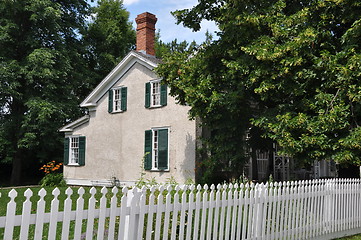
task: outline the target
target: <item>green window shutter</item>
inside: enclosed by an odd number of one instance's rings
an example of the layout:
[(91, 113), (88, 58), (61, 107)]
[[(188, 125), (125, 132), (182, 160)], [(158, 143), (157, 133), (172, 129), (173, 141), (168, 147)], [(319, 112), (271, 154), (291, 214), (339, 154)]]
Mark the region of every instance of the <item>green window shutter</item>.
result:
[(81, 136), (80, 138), (79, 136), (79, 164), (80, 166), (84, 166), (85, 164), (85, 158), (86, 142), (86, 138), (85, 136)]
[(160, 102), (161, 106), (166, 106), (167, 104), (167, 85), (161, 85), (161, 93)]
[(108, 92), (108, 112), (111, 113), (113, 112), (113, 91), (111, 88)]
[(168, 169), (168, 129), (160, 129), (162, 130), (158, 130), (158, 167), (161, 171), (162, 170)]
[(147, 170), (151, 170), (152, 166), (152, 131), (150, 130), (146, 130), (145, 133), (145, 140), (144, 151), (145, 155), (144, 160), (144, 169)]
[(122, 111), (126, 111), (127, 109), (127, 87), (122, 87), (121, 90), (121, 109)]
[(69, 161), (69, 138), (65, 138), (64, 141), (64, 165), (68, 165)]
[(149, 108), (150, 106), (150, 102), (151, 90), (151, 86), (150, 82), (147, 82), (145, 85), (145, 108)]

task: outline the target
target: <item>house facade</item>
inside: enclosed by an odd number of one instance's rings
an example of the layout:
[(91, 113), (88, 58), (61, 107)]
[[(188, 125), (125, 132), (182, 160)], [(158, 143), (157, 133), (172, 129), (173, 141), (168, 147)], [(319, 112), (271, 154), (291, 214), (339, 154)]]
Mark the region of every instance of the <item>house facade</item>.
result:
[(196, 122), (188, 119), (189, 107), (177, 104), (176, 100), (169, 95), (169, 90), (153, 70), (161, 62), (155, 56), (154, 43), (156, 16), (150, 13), (144, 13), (137, 16), (137, 50), (129, 53), (101, 82), (79, 106), (88, 109), (88, 114), (79, 119), (64, 126), (60, 131), (65, 133), (64, 148), (64, 180), (71, 185), (107, 185), (122, 184), (129, 185), (133, 184), (142, 176), (147, 179), (154, 179), (159, 183), (165, 182), (171, 178), (179, 183), (183, 183), (189, 179), (195, 180)]

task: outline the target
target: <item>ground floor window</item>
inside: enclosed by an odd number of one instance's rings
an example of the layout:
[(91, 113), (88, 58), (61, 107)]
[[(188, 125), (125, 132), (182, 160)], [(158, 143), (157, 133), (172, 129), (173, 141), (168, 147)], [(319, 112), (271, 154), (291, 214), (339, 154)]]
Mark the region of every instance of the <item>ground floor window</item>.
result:
[(64, 165), (77, 165), (81, 166), (85, 165), (85, 137), (83, 136), (71, 136), (73, 137), (69, 137), (65, 138), (64, 145)]
[(145, 155), (144, 166), (145, 170), (169, 170), (168, 143), (168, 128), (156, 128), (145, 131)]

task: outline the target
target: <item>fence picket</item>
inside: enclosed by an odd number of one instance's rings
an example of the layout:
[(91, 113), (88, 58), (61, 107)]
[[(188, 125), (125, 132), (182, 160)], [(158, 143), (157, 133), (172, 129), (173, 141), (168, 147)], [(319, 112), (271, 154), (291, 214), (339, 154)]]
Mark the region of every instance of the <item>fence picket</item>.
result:
[(85, 192), (84, 188), (82, 187), (81, 186), (78, 190), (79, 197), (78, 198), (76, 202), (76, 215), (75, 222), (74, 235), (74, 239), (78, 239), (80, 240), (82, 233), (82, 226), (83, 216), (84, 204), (84, 200), (83, 196)]
[(200, 238), (198, 238), (202, 240), (205, 239), (205, 233), (207, 221), (207, 212), (209, 212), (210, 207), (209, 209), (208, 192), (208, 186), (206, 183), (203, 188), (204, 191), (202, 195), (202, 202), (203, 202), (202, 206), (203, 207), (199, 206), (202, 210), (201, 220), (200, 225)]
[(51, 201), (50, 222), (49, 226), (48, 239), (51, 240), (56, 238), (57, 219), (58, 213), (59, 202), (58, 197), (60, 193), (60, 189), (56, 188), (52, 191), (53, 196), (53, 200)]
[(155, 239), (158, 240), (160, 239), (161, 227), (162, 221), (161, 223), (163, 213), (164, 211), (164, 198), (163, 194), (164, 190), (164, 186), (160, 186), (159, 189), (159, 194), (157, 199), (156, 212), (156, 217), (155, 234)]
[(139, 219), (138, 230), (137, 239), (141, 240), (142, 238), (143, 240), (144, 221), (146, 212), (146, 196), (147, 190), (145, 186), (143, 186), (141, 190), (141, 194), (139, 204)]
[(174, 209), (173, 210), (172, 222), (171, 231), (171, 240), (175, 240), (176, 238), (177, 229), (178, 223), (178, 217), (180, 209), (179, 196), (180, 187), (178, 186), (176, 186), (174, 190), (175, 190), (173, 205)]
[(46, 194), (46, 190), (42, 188), (38, 193), (38, 194), (40, 197), (39, 201), (37, 203), (36, 223), (35, 226), (35, 234), (34, 239), (40, 239), (42, 238), (43, 230), (44, 219), (45, 207), (45, 202), (44, 198)]
[(193, 233), (193, 238), (191, 239), (198, 239), (198, 235), (199, 225), (200, 221), (199, 221), (201, 205), (200, 206), (201, 198), (201, 193), (202, 187), (199, 185), (197, 185), (197, 192), (195, 198), (196, 198), (195, 205), (195, 221), (193, 227), (194, 228)]
[(65, 201), (64, 202), (64, 210), (62, 230), (62, 240), (66, 240), (69, 239), (69, 235), (70, 219), (70, 215), (72, 204), (71, 196), (73, 192), (74, 191), (70, 188), (67, 188), (65, 192), (65, 193), (67, 196)]
[[(26, 239), (30, 238), (39, 239), (55, 239), (61, 230), (61, 239), (105, 238), (112, 239), (116, 237), (121, 240), (130, 239), (169, 239), (173, 240), (196, 239), (264, 240), (277, 239), (330, 239), (361, 232), (360, 206), (361, 196), (361, 179), (334, 179), (330, 180), (312, 180), (292, 182), (257, 184), (250, 183), (244, 184), (209, 186), (183, 186), (161, 186), (141, 189), (135, 188), (129, 189), (124, 186), (119, 208), (117, 198), (118, 188), (113, 187), (109, 196), (106, 188), (101, 189), (100, 206), (96, 209), (96, 189), (91, 187), (87, 208), (85, 209), (85, 188), (78, 188), (78, 197), (73, 204), (73, 190), (69, 187), (65, 192), (64, 211), (59, 211), (60, 199), (60, 191), (56, 188), (50, 193), (52, 197), (49, 210), (45, 211), (47, 195), (45, 189), (41, 189), (37, 194), (40, 198), (36, 204), (36, 212), (32, 214), (31, 209), (32, 205), (31, 198), (33, 194), (30, 189), (25, 191), (21, 214), (16, 215), (18, 192), (14, 189), (7, 193), (10, 199), (7, 204), (6, 215), (0, 217), (0, 228), (4, 228), (3, 235), (5, 240), (15, 238)], [(29, 236), (30, 225), (35, 225), (35, 236)], [(19, 236), (14, 236), (15, 226), (20, 226)], [(69, 234), (70, 224), (74, 225), (74, 234)], [(45, 224), (49, 224), (49, 231), (44, 231)]]
[(24, 197), (25, 195), (26, 199), (23, 204), (22, 215), (21, 228), (20, 235), (20, 239), (28, 239), (29, 231), (30, 220), (31, 212), (31, 206), (32, 204), (30, 200), (33, 194), (33, 193), (29, 188), (24, 192)]
[(191, 185), (189, 189), (190, 191), (189, 195), (188, 208), (187, 224), (186, 231), (186, 240), (190, 240), (192, 235), (191, 236), (192, 232), (193, 212), (195, 207), (194, 196), (195, 185)]
[(95, 208), (96, 198), (95, 200), (96, 188), (92, 187), (89, 191), (90, 195), (91, 195), (88, 201), (88, 209), (87, 224), (86, 235), (86, 239), (91, 239), (93, 235), (94, 229)]
[(4, 236), (4, 240), (12, 240), (13, 238), (13, 234), (15, 219), (16, 207), (15, 196), (16, 198), (18, 194), (15, 189), (13, 189), (9, 192), (8, 196), (10, 197), (10, 200), (8, 204), (7, 205), (6, 219), (7, 219), (5, 226)]
[(208, 213), (207, 230), (206, 240), (210, 240), (212, 236), (213, 224), (213, 214), (215, 206), (215, 202), (214, 195), (215, 186), (213, 183), (210, 187), (209, 199), (208, 200), (209, 204)]
[(110, 204), (110, 212), (108, 234), (107, 239), (109, 240), (113, 240), (114, 238), (115, 228), (116, 220), (116, 216), (119, 216), (118, 212), (117, 203), (117, 198), (118, 188), (114, 186), (112, 189), (112, 192), (113, 196), (111, 197)]

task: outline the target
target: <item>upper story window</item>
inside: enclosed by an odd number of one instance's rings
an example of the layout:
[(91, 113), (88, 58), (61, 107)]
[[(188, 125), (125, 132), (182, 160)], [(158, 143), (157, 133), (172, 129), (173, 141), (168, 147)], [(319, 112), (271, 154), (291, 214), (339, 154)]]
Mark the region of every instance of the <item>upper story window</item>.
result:
[(157, 106), (161, 106), (160, 101), (161, 89), (160, 81), (153, 81), (155, 82), (151, 82), (151, 106), (155, 107)]
[(64, 143), (64, 165), (68, 165), (81, 166), (85, 165), (85, 144), (86, 144), (84, 136), (71, 136), (73, 137), (69, 137), (65, 138)]
[(162, 85), (160, 80), (154, 80), (156, 81), (151, 81), (145, 84), (145, 107), (147, 108), (151, 108), (165, 106), (167, 105), (167, 87), (166, 85)]
[(127, 107), (127, 88), (125, 87), (120, 87), (118, 88), (114, 88), (109, 90), (108, 93), (108, 112), (111, 113), (121, 112), (126, 111)]

